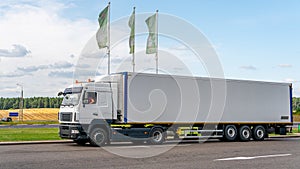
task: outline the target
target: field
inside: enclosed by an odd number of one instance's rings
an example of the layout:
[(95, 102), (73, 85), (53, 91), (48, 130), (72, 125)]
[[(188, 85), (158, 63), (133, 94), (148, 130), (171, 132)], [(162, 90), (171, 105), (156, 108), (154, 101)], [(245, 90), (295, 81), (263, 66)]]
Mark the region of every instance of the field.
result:
[[(59, 109), (53, 108), (42, 108), (38, 109), (24, 109), (23, 116), (23, 120), (26, 121), (57, 121), (58, 119), (58, 115)], [(9, 116), (9, 112), (19, 112), (19, 109), (14, 109), (16, 110), (0, 110), (0, 119), (4, 117), (8, 117)], [(293, 115), (294, 122), (300, 122), (300, 114), (296, 114), (298, 115)], [(13, 117), (13, 121), (18, 121), (18, 117)]]
[[(23, 121), (57, 121), (58, 119), (58, 115), (59, 109), (53, 108), (41, 108), (39, 109), (24, 109), (23, 114)], [(19, 109), (14, 109), (16, 110), (0, 110), (0, 118), (7, 117), (9, 116), (9, 112), (19, 112)], [(12, 117), (13, 121), (17, 121), (19, 120), (18, 117)]]

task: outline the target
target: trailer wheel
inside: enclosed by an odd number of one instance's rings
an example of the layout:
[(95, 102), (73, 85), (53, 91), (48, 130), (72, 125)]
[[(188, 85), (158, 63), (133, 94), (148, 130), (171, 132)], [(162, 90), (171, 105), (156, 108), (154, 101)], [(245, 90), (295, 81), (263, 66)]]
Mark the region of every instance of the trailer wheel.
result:
[(148, 143), (156, 145), (161, 144), (165, 141), (165, 135), (162, 129), (160, 128), (154, 128), (150, 133), (150, 137), (148, 141)]
[(91, 133), (90, 136), (90, 143), (91, 145), (100, 147), (104, 145), (106, 143), (107, 137), (107, 133), (104, 129), (100, 128), (94, 128)]
[(251, 137), (251, 130), (249, 126), (245, 125), (243, 127), (242, 125), (239, 129), (239, 135), (240, 141), (250, 141)]
[(256, 125), (253, 129), (253, 139), (257, 141), (263, 141), (266, 135), (266, 130), (263, 126), (259, 125), (257, 127)]
[(235, 125), (228, 125), (225, 127), (224, 134), (224, 139), (228, 141), (235, 141), (237, 137), (237, 129)]

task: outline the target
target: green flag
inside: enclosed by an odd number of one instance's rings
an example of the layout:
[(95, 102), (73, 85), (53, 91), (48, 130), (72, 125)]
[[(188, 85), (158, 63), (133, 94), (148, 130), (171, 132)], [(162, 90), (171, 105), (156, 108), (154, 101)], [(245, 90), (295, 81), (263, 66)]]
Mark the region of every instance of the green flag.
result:
[(157, 37), (158, 39), (157, 34), (157, 21), (156, 19), (157, 13), (147, 18), (145, 21), (148, 27), (149, 33), (149, 35), (147, 41), (146, 54), (152, 54), (157, 52)]
[(108, 25), (106, 24), (110, 24), (108, 22), (108, 18), (109, 4), (99, 15), (98, 19), (99, 25), (100, 26), (96, 34), (96, 37), (99, 48), (103, 48), (108, 47)]
[(131, 15), (129, 20), (128, 25), (130, 28), (131, 29), (130, 34), (129, 42), (130, 52), (129, 52), (130, 54), (134, 53), (135, 47), (135, 7), (132, 14), (133, 15)]

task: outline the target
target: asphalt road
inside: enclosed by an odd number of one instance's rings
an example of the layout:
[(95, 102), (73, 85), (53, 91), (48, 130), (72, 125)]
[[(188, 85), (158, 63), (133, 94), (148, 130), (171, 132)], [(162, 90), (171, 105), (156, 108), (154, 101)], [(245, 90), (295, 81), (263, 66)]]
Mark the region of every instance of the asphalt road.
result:
[[(140, 145), (134, 145), (127, 143), (115, 143), (103, 149), (89, 146), (78, 146), (72, 143), (62, 144), (41, 144), (0, 146), (0, 169), (58, 169), (60, 168), (71, 169), (106, 168), (104, 169), (115, 168), (141, 168), (145, 169), (158, 168), (170, 168), (174, 169), (191, 168), (202, 168), (206, 169), (215, 168), (225, 168), (236, 169), (240, 168), (279, 169), (287, 168), (292, 169), (298, 169), (300, 165), (300, 138), (273, 138), (262, 142), (235, 142), (231, 143), (227, 142), (211, 141), (204, 143), (187, 142), (178, 144), (174, 142), (156, 146)], [(144, 159), (145, 156), (152, 156)], [(131, 156), (136, 158), (127, 158)], [(158, 155), (153, 156), (156, 152)], [(160, 153), (166, 150), (168, 151)]]

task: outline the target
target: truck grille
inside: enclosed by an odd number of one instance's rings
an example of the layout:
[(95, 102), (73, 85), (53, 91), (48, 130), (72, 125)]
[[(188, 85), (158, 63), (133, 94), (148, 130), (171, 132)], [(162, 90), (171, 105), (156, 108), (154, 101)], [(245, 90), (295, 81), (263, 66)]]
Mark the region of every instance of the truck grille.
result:
[(67, 121), (71, 122), (72, 120), (72, 113), (70, 112), (66, 112), (68, 113), (65, 112), (63, 113), (61, 113), (61, 117), (60, 120), (63, 121)]

